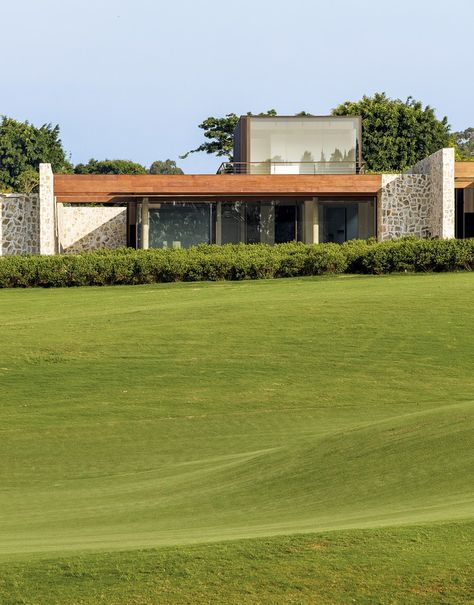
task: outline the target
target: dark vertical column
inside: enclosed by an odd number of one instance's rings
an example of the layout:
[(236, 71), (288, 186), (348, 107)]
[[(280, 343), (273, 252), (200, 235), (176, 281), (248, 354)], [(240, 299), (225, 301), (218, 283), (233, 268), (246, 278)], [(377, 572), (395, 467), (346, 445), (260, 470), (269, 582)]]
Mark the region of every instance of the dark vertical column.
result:
[(464, 239), (465, 235), (464, 214), (464, 190), (459, 188), (455, 190), (455, 238), (460, 239)]
[(127, 202), (127, 246), (133, 248), (137, 248), (137, 231), (136, 218), (137, 210), (135, 202)]
[(249, 157), (250, 143), (249, 131), (250, 129), (250, 120), (249, 116), (241, 116), (234, 131), (234, 145), (233, 152), (234, 172), (239, 173), (247, 173), (247, 167), (246, 163), (250, 161)]

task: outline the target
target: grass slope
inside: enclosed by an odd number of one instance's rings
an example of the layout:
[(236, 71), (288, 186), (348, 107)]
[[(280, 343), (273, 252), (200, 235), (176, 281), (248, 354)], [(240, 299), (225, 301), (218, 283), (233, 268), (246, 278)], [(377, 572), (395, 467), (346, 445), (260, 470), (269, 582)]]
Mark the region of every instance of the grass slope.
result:
[[(474, 276), (469, 273), (407, 276), (316, 278), (239, 283), (189, 284), (61, 290), (0, 291), (0, 512), (0, 554), (6, 579), (45, 567), (44, 557), (56, 557), (53, 567), (70, 554), (98, 551), (105, 554), (87, 555), (91, 568), (112, 565), (132, 556), (111, 551), (296, 533), (468, 520), (474, 517), (473, 456), (474, 398), (472, 307)], [(263, 554), (272, 543), (277, 554), (292, 537), (241, 544)], [(202, 548), (233, 548), (216, 545), (164, 551), (152, 557), (193, 556)], [(433, 542), (440, 542), (444, 526), (433, 525)], [(376, 530), (368, 542), (390, 530)]]
[(474, 563), (472, 559), (474, 523), (465, 523), (331, 532), (326, 534), (300, 534), (291, 536), (254, 539), (126, 552), (101, 553), (57, 559), (5, 564), (0, 564), (0, 602), (4, 605), (185, 605), (244, 604), (272, 605), (284, 603), (314, 605), (463, 605), (474, 603)]

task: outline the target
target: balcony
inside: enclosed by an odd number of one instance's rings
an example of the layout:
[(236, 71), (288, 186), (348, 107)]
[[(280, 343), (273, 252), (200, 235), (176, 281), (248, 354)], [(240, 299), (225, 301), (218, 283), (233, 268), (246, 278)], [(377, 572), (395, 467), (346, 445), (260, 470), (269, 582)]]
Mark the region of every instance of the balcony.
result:
[(277, 175), (289, 174), (293, 175), (300, 174), (308, 175), (329, 174), (364, 174), (364, 164), (357, 161), (333, 161), (311, 162), (297, 161), (293, 162), (275, 161), (266, 161), (264, 162), (223, 162), (217, 171), (217, 174), (245, 174), (260, 175), (279, 174)]

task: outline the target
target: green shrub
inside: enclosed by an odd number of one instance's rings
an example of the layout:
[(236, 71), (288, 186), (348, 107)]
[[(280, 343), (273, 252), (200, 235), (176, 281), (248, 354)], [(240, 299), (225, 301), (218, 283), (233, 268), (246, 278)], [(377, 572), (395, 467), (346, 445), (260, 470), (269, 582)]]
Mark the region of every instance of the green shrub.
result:
[(363, 260), (369, 248), (377, 244), (377, 240), (374, 238), (367, 240), (350, 240), (341, 245), (342, 250), (347, 260), (347, 273), (363, 273), (365, 268), (364, 265)]
[(474, 240), (420, 240), (413, 237), (383, 242), (354, 240), (341, 245), (331, 243), (310, 245), (299, 243), (290, 243), (274, 245), (257, 244), (247, 245), (242, 244), (218, 246), (214, 245), (202, 245), (185, 250), (171, 249), (136, 250), (132, 249), (102, 250), (72, 255), (41, 256), (33, 255), (0, 257), (0, 288), (17, 287), (63, 287), (93, 285), (140, 284), (181, 281), (208, 281), (258, 279), (348, 273), (382, 274), (395, 272), (452, 271), (474, 269)]
[(359, 266), (357, 270), (353, 267), (354, 272), (378, 274), (397, 272), (429, 272), (470, 270), (474, 269), (474, 240), (421, 240), (414, 238), (402, 238), (404, 239), (383, 242), (367, 247), (366, 251), (361, 255), (357, 262)]

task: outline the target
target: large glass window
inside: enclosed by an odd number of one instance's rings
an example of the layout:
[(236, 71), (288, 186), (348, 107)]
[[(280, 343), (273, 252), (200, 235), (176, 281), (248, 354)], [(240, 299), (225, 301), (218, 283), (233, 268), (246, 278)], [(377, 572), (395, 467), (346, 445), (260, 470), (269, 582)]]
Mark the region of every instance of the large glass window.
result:
[(212, 243), (213, 204), (175, 203), (164, 203), (149, 209), (149, 247), (154, 248), (165, 248), (169, 247), (186, 248), (203, 243)]
[(221, 243), (267, 243), (271, 244), (302, 240), (303, 228), (303, 202), (290, 201), (250, 202), (222, 203), (219, 211), (217, 207), (217, 213), (221, 211), (220, 226), (218, 221), (216, 231), (220, 229)]
[(250, 171), (256, 173), (268, 172), (275, 173), (307, 174), (322, 173), (356, 173), (357, 167), (360, 120), (353, 117), (310, 117), (270, 118), (251, 117), (250, 122)]
[[(296, 241), (313, 241), (341, 243), (351, 239), (366, 239), (375, 235), (376, 224), (375, 215), (375, 199), (339, 198), (319, 198), (319, 200), (307, 200), (287, 199), (226, 202), (173, 202), (151, 203), (148, 210), (148, 244), (150, 248), (186, 248), (205, 243), (229, 244), (234, 243), (259, 243), (274, 244)], [(142, 246), (142, 223), (138, 221), (138, 247)], [(136, 218), (141, 216), (140, 208)]]

